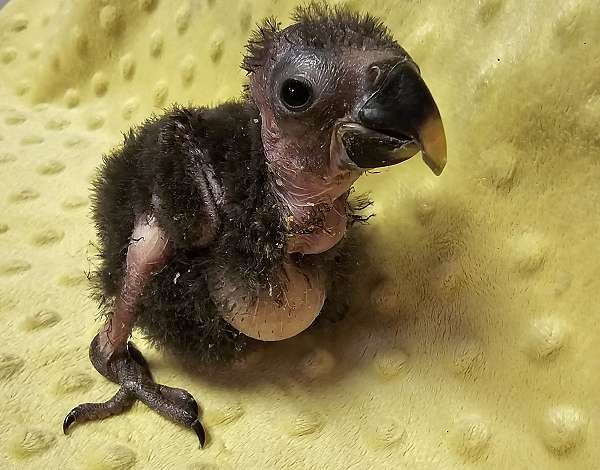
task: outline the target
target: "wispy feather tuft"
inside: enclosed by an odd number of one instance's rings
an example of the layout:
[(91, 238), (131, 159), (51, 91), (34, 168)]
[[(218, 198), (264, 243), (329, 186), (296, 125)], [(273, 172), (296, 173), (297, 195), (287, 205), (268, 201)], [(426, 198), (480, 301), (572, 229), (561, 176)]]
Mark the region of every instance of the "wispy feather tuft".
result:
[(295, 45), (320, 49), (348, 48), (361, 49), (393, 49), (405, 54), (405, 52), (394, 39), (381, 20), (367, 13), (363, 14), (342, 6), (330, 6), (322, 2), (313, 1), (298, 7), (293, 11), (292, 19), (295, 23), (281, 31), (279, 23), (272, 17), (263, 21), (250, 37), (246, 47), (247, 52), (242, 63), (242, 68), (252, 74), (265, 65), (269, 56), (274, 54), (278, 41), (282, 40)]

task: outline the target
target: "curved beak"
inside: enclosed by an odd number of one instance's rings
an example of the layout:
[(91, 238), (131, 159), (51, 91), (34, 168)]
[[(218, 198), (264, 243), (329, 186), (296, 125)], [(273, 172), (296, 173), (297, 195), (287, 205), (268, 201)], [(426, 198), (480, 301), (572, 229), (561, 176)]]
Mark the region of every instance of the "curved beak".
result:
[(446, 164), (446, 140), (440, 112), (429, 90), (412, 62), (403, 60), (393, 66), (379, 87), (367, 100), (357, 114), (355, 122), (343, 124), (338, 129), (338, 137), (344, 146), (347, 154), (354, 164), (363, 169), (393, 165), (409, 159), (420, 151), (425, 162), (436, 175), (440, 175)]

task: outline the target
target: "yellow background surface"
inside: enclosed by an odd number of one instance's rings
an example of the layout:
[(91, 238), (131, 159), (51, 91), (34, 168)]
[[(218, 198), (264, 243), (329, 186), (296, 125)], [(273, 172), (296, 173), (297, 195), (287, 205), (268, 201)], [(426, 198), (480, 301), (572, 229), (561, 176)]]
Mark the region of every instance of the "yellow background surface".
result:
[(210, 436), (206, 450), (198, 450), (195, 436), (138, 404), (129, 413), (98, 423), (76, 426), (68, 437), (61, 435), (62, 418), (76, 403), (108, 399), (117, 388), (95, 372), (87, 358), (88, 344), (99, 327), (96, 307), (88, 297), (86, 274), (94, 262), (94, 231), (89, 217), (88, 186), (102, 154), (121, 141), (120, 133), (171, 103), (215, 104), (238, 95), (245, 76), (238, 68), (248, 32), (264, 15), (275, 14), (286, 24), (295, 1), (157, 0), (11, 0), (0, 14), (0, 468), (191, 469), (595, 469), (600, 465), (600, 187), (600, 12), (596, 0), (366, 1), (339, 2), (380, 15), (419, 64), (445, 118), (450, 160), (442, 177), (434, 178), (419, 159), (363, 178), (358, 187), (372, 190), (377, 215), (365, 231), (370, 262), (357, 281), (353, 315), (332, 329), (308, 332), (283, 343), (270, 345), (228, 368), (190, 370), (136, 338), (159, 382), (188, 389), (199, 400)]

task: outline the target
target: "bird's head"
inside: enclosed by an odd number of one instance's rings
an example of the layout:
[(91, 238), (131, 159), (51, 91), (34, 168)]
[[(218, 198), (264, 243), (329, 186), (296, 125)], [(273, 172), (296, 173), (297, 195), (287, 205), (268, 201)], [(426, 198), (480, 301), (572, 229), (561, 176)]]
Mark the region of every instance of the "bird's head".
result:
[[(250, 40), (242, 66), (250, 73), (249, 93), (261, 113), (263, 144), (268, 161), (282, 185), (299, 179), (306, 182), (301, 191), (327, 194), (332, 200), (340, 196), (364, 170), (396, 164), (409, 159), (420, 151), (425, 162), (438, 176), (446, 164), (446, 141), (440, 114), (432, 96), (420, 74), (419, 68), (408, 54), (393, 38), (385, 26), (374, 17), (313, 3), (295, 10), (293, 24), (282, 30), (274, 19), (265, 20)], [(319, 180), (325, 188), (319, 188)]]

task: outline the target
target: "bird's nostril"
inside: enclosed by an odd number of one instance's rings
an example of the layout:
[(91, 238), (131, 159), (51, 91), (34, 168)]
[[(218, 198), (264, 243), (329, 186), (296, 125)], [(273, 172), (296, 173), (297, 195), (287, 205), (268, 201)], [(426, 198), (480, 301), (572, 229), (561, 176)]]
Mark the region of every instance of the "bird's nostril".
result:
[(368, 73), (368, 79), (371, 85), (376, 86), (378, 85), (381, 80), (382, 76), (382, 72), (381, 68), (377, 65), (373, 65), (369, 68)]

